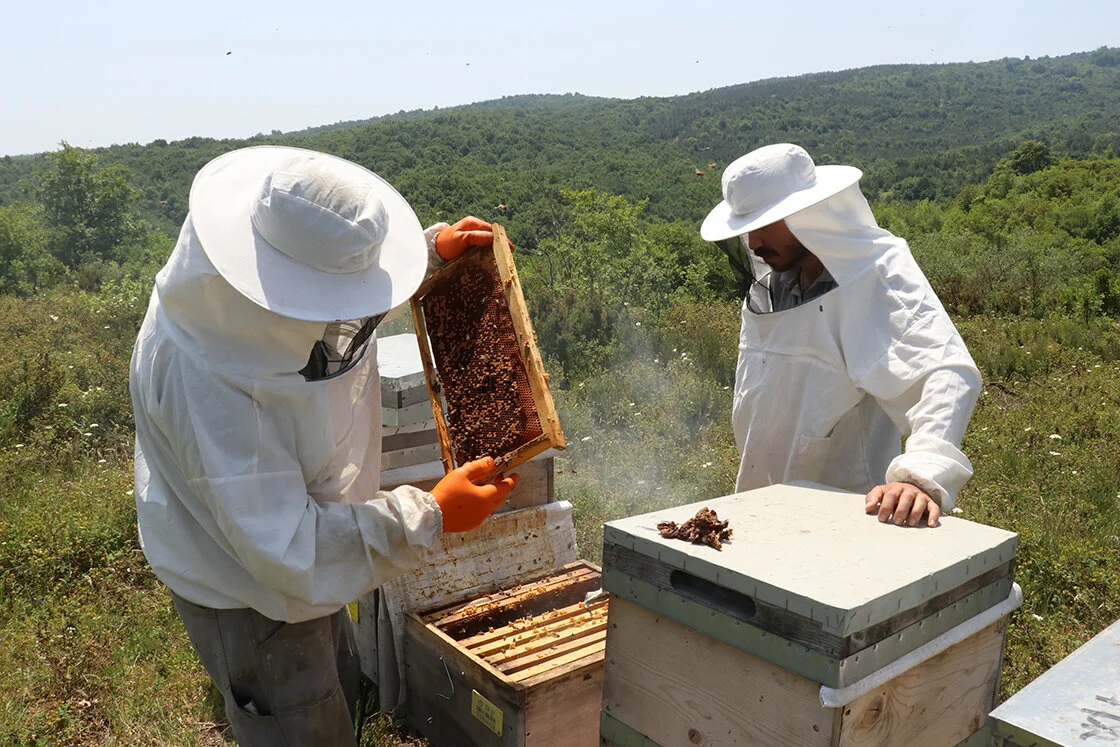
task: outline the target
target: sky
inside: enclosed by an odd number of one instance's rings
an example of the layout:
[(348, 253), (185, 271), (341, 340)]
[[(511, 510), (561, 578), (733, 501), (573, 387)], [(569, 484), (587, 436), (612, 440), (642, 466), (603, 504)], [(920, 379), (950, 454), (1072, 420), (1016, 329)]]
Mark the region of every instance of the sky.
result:
[(10, 0), (0, 16), (4, 30), (0, 56), (0, 156), (57, 150), (63, 141), (80, 148), (201, 137), (242, 138), (275, 130), (288, 131), (418, 109), (442, 108), (526, 93), (575, 93), (608, 97), (671, 96), (770, 78), (894, 63), (943, 63), (1060, 55), (1120, 45), (1120, 3), (1116, 0), (948, 0), (935, 4), (905, 0), (743, 2), (598, 0), (480, 2), (352, 0), (255, 2), (196, 0), (189, 2)]

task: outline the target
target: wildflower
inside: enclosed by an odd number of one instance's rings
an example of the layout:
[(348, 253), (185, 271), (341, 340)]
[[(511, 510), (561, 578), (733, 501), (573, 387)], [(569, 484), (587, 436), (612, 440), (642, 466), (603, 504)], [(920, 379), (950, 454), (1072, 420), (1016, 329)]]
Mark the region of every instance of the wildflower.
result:
[(1048, 452), (1048, 454), (1054, 456), (1058, 456), (1062, 454), (1060, 453), (1052, 450)]
[(703, 464), (703, 468), (710, 468), (713, 464), (713, 462), (710, 462), (710, 461)]
[(1041, 621), (1045, 618), (1037, 614), (1033, 614), (1032, 612), (1032, 618), (1033, 618), (1037, 621)]
[(131, 489), (127, 491), (126, 492), (125, 494), (130, 496), (134, 494), (134, 490)]
[(1056, 434), (1050, 434), (1049, 437), (1052, 440), (1062, 440), (1062, 438), (1060, 435), (1055, 433)]
[(53, 315), (50, 315), (50, 319), (53, 321), (58, 321), (59, 317), (55, 315), (51, 314)]
[(61, 403), (57, 406), (60, 408), (66, 408), (68, 407), (68, 403)]
[(963, 513), (962, 509), (958, 507), (954, 507), (952, 510), (953, 515), (954, 514), (958, 514)]
[(635, 326), (637, 327), (641, 327), (641, 322), (639, 321), (640, 322), (635, 322)]

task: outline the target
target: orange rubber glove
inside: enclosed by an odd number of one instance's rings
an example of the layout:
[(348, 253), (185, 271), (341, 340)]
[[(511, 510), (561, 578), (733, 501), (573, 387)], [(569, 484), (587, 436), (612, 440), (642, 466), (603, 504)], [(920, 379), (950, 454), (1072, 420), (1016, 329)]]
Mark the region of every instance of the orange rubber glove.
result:
[(474, 246), (489, 246), (493, 241), (493, 235), (490, 224), (478, 218), (471, 216), (467, 216), (439, 233), (436, 239), (435, 248), (440, 257), (448, 261), (454, 259), (460, 255), (468, 248)]
[(475, 480), (484, 480), (494, 472), (496, 462), (490, 457), (484, 457), (463, 465), (450, 472), (430, 491), (442, 511), (444, 532), (462, 532), (476, 528), (495, 510), (500, 506), (519, 481), (518, 474), (501, 477), (492, 484), (478, 484)]

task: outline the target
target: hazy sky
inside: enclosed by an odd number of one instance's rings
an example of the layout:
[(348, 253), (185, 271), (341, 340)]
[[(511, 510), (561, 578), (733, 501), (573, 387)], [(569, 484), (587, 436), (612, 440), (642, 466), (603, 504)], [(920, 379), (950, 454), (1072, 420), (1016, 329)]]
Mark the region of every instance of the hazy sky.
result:
[(0, 155), (55, 150), (61, 140), (83, 147), (199, 136), (240, 138), (275, 129), (286, 131), (409, 110), (465, 104), (514, 94), (571, 92), (624, 98), (681, 94), (774, 77), (891, 63), (934, 63), (1049, 56), (1120, 45), (1120, 0), (948, 0), (934, 4), (896, 0), (744, 2), (598, 0), (539, 3), (528, 0), (486, 3), (363, 0), (246, 2), (205, 0), (185, 2), (6, 0), (0, 19), (4, 28), (0, 61)]

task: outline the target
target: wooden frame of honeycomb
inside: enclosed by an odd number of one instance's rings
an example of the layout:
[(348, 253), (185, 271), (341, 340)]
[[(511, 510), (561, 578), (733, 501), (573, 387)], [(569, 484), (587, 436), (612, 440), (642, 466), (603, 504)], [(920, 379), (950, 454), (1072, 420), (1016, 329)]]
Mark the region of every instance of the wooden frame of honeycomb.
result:
[(410, 303), (429, 392), (444, 469), (448, 472), (464, 463), (485, 456), (495, 457), (498, 471), (507, 471), (549, 448), (565, 448), (566, 444), (559, 422), (504, 227), (494, 223), (492, 246), (472, 248), (440, 269), (421, 286)]

